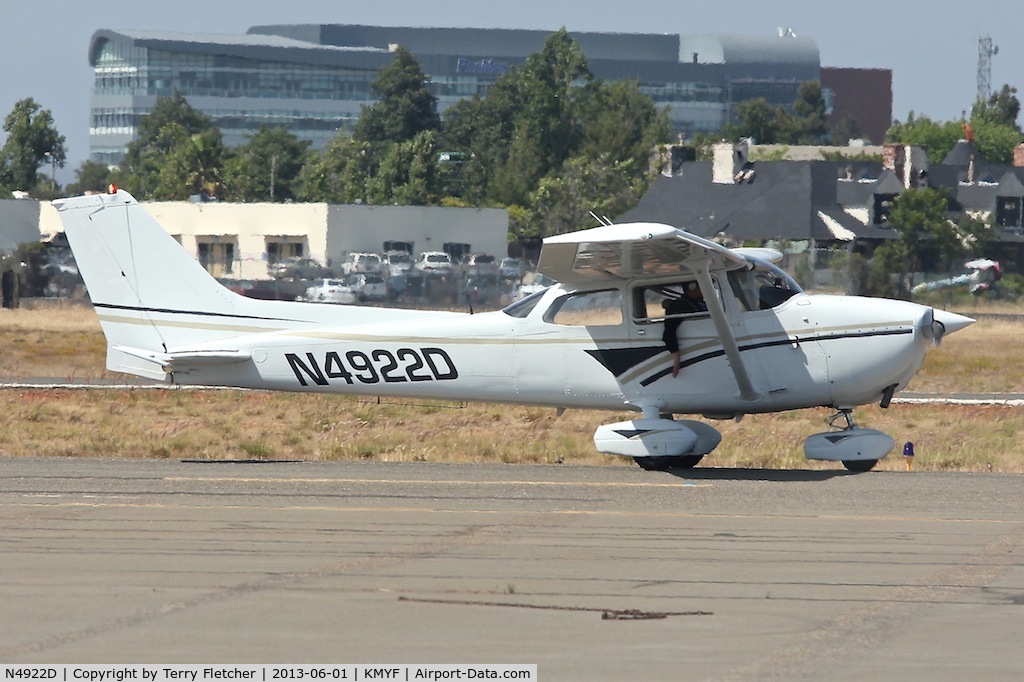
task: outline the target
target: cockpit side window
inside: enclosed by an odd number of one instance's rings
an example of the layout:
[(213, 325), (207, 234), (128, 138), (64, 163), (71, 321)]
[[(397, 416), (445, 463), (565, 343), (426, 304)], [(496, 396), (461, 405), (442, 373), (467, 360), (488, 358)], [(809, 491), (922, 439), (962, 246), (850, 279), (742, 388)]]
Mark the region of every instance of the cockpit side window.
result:
[[(647, 285), (634, 288), (632, 292), (632, 315), (635, 322), (642, 323), (649, 323), (660, 322), (666, 318), (666, 308), (673, 308), (672, 303), (686, 298), (685, 293), (687, 289), (697, 285), (696, 280), (690, 279), (651, 285)], [(677, 306), (677, 312), (668, 312), (672, 317), (683, 316), (708, 316), (707, 310), (695, 310), (701, 306)]]
[(758, 259), (750, 258), (751, 268), (731, 271), (728, 276), (731, 290), (743, 309), (747, 311), (770, 309), (780, 305), (796, 294), (802, 292), (800, 286), (784, 271), (772, 264)]
[(570, 294), (557, 299), (546, 316), (547, 321), (557, 325), (574, 326), (610, 326), (622, 324), (622, 300), (620, 290), (614, 289)]

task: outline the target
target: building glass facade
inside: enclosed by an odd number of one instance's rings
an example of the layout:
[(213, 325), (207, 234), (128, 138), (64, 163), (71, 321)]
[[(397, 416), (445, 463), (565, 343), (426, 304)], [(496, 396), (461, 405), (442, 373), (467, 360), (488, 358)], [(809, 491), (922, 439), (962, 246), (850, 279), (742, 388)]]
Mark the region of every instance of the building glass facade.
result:
[[(490, 29), (425, 29), (377, 27), (288, 25), (252, 28), (246, 36), (193, 36), (186, 34), (101, 30), (93, 36), (89, 59), (96, 75), (91, 103), (90, 159), (116, 165), (158, 97), (180, 91), (194, 107), (209, 116), (222, 131), (226, 145), (240, 145), (263, 125), (283, 125), (319, 150), (339, 131), (351, 131), (363, 107), (373, 103), (372, 84), (381, 68), (390, 62), (393, 44), (404, 44), (419, 58), (440, 111), (465, 98), (484, 95), (496, 79), (542, 47), (546, 32)], [(596, 78), (637, 80), (641, 91), (666, 108), (677, 133), (717, 132), (728, 121), (736, 102), (761, 96), (774, 105), (791, 106), (800, 82), (819, 78), (818, 47), (802, 38), (796, 60), (791, 45), (771, 39), (732, 41), (705, 36), (690, 60), (680, 62), (680, 36), (574, 33)], [(710, 55), (710, 61), (701, 61), (700, 54)]]

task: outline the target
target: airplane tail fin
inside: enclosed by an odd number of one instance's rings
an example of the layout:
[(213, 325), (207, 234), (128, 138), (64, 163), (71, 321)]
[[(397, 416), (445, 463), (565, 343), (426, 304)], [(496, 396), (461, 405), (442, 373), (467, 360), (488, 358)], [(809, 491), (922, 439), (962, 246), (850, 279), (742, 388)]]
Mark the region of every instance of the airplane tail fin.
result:
[(69, 243), (108, 342), (107, 365), (109, 369), (160, 379), (165, 378), (168, 354), (178, 347), (225, 340), (223, 352), (231, 352), (229, 340), (242, 332), (239, 317), (250, 319), (250, 327), (258, 318), (252, 305), (263, 302), (246, 299), (224, 288), (125, 191), (119, 190), (114, 194), (99, 194), (55, 201)]

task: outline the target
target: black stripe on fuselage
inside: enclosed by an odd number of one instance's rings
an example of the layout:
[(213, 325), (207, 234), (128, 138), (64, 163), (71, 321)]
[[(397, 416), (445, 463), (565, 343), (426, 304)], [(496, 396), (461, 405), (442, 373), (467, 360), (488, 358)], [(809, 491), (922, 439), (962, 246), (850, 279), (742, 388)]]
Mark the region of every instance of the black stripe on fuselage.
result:
[[(797, 344), (808, 341), (817, 342), (858, 338), (912, 334), (914, 329), (897, 329), (890, 330), (867, 332), (856, 332), (809, 337), (794, 339), (782, 339), (741, 346), (738, 348), (741, 352), (779, 346)], [(706, 353), (683, 360), (680, 364), (681, 368), (688, 367), (712, 358), (725, 356), (724, 349)], [(645, 387), (671, 373), (671, 368), (661, 370), (650, 376), (640, 381), (641, 386)]]
[(585, 351), (599, 362), (616, 377), (618, 377), (651, 358), (665, 351), (665, 346), (652, 346), (617, 348), (601, 348)]
[(147, 313), (156, 313), (178, 315), (190, 315), (212, 317), (281, 322), (312, 322), (309, 320), (305, 320), (285, 318), (256, 316), (194, 310), (185, 310), (169, 309), (98, 303), (94, 303), (94, 308)]

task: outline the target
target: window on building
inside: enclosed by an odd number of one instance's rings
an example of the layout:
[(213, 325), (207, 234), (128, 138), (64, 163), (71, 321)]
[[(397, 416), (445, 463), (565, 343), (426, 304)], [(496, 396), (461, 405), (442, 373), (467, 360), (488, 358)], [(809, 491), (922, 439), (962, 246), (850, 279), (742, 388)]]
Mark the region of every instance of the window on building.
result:
[(873, 223), (877, 225), (887, 224), (892, 206), (897, 194), (874, 194), (873, 217)]
[(233, 273), (237, 250), (236, 239), (232, 237), (218, 236), (198, 236), (197, 241), (197, 258), (201, 265), (213, 276), (220, 277)]
[(303, 237), (280, 236), (266, 237), (266, 247), (267, 261), (268, 265), (273, 265), (284, 259), (291, 258), (301, 258), (305, 257), (308, 251), (307, 244), (307, 239)]
[(1022, 197), (997, 197), (997, 203), (996, 220), (997, 224), (1003, 227), (1016, 227), (1018, 228), (1022, 226)]

